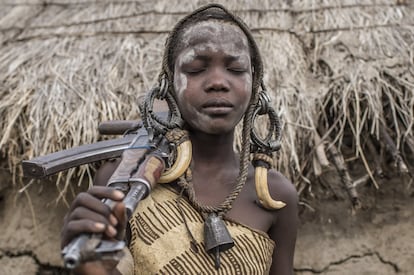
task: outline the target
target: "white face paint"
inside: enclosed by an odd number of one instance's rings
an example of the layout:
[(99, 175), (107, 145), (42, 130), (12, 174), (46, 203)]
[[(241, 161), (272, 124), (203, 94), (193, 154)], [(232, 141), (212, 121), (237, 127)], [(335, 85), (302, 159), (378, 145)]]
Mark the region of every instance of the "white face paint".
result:
[[(203, 43), (205, 48), (214, 52), (223, 51), (229, 55), (236, 56), (240, 54), (240, 46), (249, 49), (249, 45), (245, 34), (239, 27), (234, 24), (217, 20), (209, 20), (207, 21), (203, 21), (187, 28), (183, 33), (181, 42), (184, 48), (187, 48), (191, 46), (195, 46), (198, 44)], [(224, 37), (219, 35), (224, 33), (226, 34)], [(198, 48), (199, 51), (204, 49)]]
[[(187, 76), (182, 72), (179, 73), (175, 75), (174, 86), (176, 92), (178, 97), (181, 98), (182, 96), (183, 91), (187, 88)], [(195, 56), (195, 50), (190, 48), (185, 50), (181, 53), (177, 59), (176, 64), (180, 67), (184, 64), (193, 61)]]
[(184, 90), (187, 89), (187, 77), (184, 73), (180, 73), (179, 72), (178, 77), (174, 83), (176, 92), (178, 97), (181, 99), (182, 99), (182, 95)]
[[(184, 31), (180, 42), (183, 46), (183, 50), (177, 57), (175, 66), (181, 67), (183, 64), (193, 62), (196, 56), (196, 52), (200, 52), (209, 50), (213, 52), (217, 52), (221, 51), (225, 54), (231, 56), (238, 56), (240, 65), (251, 68), (250, 53), (242, 54), (240, 52), (240, 46), (249, 49), (249, 45), (245, 34), (239, 27), (231, 23), (217, 20), (206, 20), (189, 27)], [(174, 82), (175, 91), (179, 97), (187, 87), (187, 76), (180, 72)], [(246, 88), (252, 85), (252, 78), (250, 77), (246, 82)], [(219, 35), (221, 33), (227, 33), (224, 39)]]
[[(232, 130), (246, 109), (248, 104), (252, 87), (252, 78), (250, 52), (247, 38), (243, 31), (235, 24), (214, 20), (200, 22), (184, 30), (180, 43), (180, 50), (176, 58), (174, 66), (174, 86), (178, 102), (180, 102), (180, 107), (188, 114), (184, 119), (195, 128), (206, 132), (215, 133)], [(194, 96), (202, 102), (204, 95), (203, 81), (207, 81), (201, 73), (201, 77), (190, 75), (191, 69), (198, 70), (199, 67), (204, 70), (209, 67), (224, 70), (218, 74), (223, 75), (223, 79), (229, 77), (231, 83), (229, 87), (237, 93), (243, 93), (242, 97), (247, 99), (239, 100), (231, 99), (234, 105), (232, 113), (228, 118), (233, 117), (229, 120), (224, 119), (222, 125), (216, 123), (220, 120), (215, 119), (204, 109), (200, 107), (200, 101), (194, 100)], [(236, 74), (231, 70), (236, 70), (240, 69), (247, 70), (246, 73)], [(197, 65), (201, 63), (205, 65)], [(191, 98), (187, 97), (191, 94)]]
[[(235, 47), (236, 43), (242, 43), (244, 47), (248, 48), (248, 42), (244, 33), (239, 27), (234, 24), (228, 22), (224, 22), (217, 20), (210, 20), (206, 21), (203, 21), (196, 24), (187, 28), (184, 32), (182, 36), (182, 43), (185, 48), (199, 41), (200, 40), (204, 40), (205, 37), (214, 37), (217, 39), (214, 41), (210, 41), (211, 50), (216, 51), (222, 48), (223, 43), (229, 44), (229, 41), (231, 47), (227, 47), (227, 50), (231, 53), (237, 53)], [(223, 39), (219, 39), (218, 33), (225, 33), (228, 35)]]

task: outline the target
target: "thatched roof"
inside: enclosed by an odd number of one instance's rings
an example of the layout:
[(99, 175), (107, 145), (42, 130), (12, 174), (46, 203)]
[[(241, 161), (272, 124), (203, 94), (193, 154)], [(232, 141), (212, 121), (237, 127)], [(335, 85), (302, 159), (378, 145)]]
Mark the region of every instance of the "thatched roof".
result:
[[(232, 1), (218, 1), (243, 18), (252, 29), (265, 58), (265, 80), (272, 94), (274, 106), (280, 111), (285, 125), (282, 150), (277, 159), (278, 166), (296, 185), (301, 193), (310, 190), (326, 167), (335, 167), (341, 171), (340, 162), (332, 154), (335, 150), (363, 164), (373, 180), (379, 172), (375, 162), (370, 162), (382, 148), (394, 148), (404, 160), (414, 153), (413, 119), (414, 115), (414, 8), (412, 1), (338, 0), (312, 1), (287, 0), (283, 1)], [(139, 117), (137, 98), (152, 86), (160, 66), (162, 50), (167, 33), (177, 20), (200, 5), (211, 1), (193, 1), (179, 0), (160, 1), (20, 0), (14, 1), (0, 0), (0, 147), (14, 175), (21, 175), (19, 161), (74, 146), (94, 142), (101, 138), (97, 133), (97, 126), (102, 121), (114, 119), (135, 119)], [(384, 143), (386, 132), (394, 144)], [(389, 159), (384, 158), (380, 165), (389, 165)]]

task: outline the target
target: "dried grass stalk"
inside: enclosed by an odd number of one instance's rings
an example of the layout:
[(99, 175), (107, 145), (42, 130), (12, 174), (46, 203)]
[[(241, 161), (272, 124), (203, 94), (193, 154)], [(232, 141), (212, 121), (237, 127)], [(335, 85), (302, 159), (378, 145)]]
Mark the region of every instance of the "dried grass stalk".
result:
[(349, 173), (348, 170), (347, 166), (344, 159), (342, 155), (339, 151), (334, 144), (330, 144), (328, 148), (329, 154), (331, 159), (334, 164), (342, 182), (349, 196), (354, 207), (358, 206), (360, 202), (359, 201), (357, 192), (355, 186)]
[[(326, 163), (320, 156), (315, 162), (313, 152), (323, 150), (315, 147), (318, 133), (323, 141), (328, 137), (340, 152), (344, 146), (351, 146), (354, 159), (364, 164), (371, 179), (375, 180), (367, 161), (370, 152), (362, 141), (369, 136), (381, 141), (381, 126), (384, 122), (390, 131), (389, 136), (398, 150), (409, 146), (413, 151), (414, 99), (414, 11), (412, 4), (398, 5), (392, 0), (372, 1), (341, 0), (311, 1), (296, 0), (288, 1), (219, 1), (246, 20), (251, 27), (262, 51), (265, 65), (265, 81), (272, 97), (275, 109), (279, 110), (284, 124), (283, 147), (276, 159), (277, 168), (293, 181), (301, 194), (311, 192), (315, 177)], [(162, 51), (167, 33), (177, 19), (206, 1), (173, 0), (139, 1), (75, 1), (67, 0), (51, 1), (29, 0), (10, 1), (2, 0), (0, 6), (0, 150), (15, 178), (21, 178), (20, 160), (103, 139), (97, 132), (98, 122), (116, 119), (139, 119), (137, 99), (153, 85), (161, 64)], [(93, 171), (84, 168), (77, 172), (70, 172), (62, 190), (66, 190), (71, 178), (92, 177)], [(408, 169), (412, 169), (410, 162), (404, 161)]]

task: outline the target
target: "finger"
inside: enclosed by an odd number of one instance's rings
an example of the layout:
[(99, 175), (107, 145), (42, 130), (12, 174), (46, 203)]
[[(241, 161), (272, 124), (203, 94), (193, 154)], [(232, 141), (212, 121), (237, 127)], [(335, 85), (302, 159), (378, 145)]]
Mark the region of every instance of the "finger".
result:
[(118, 230), (114, 227), (111, 225), (107, 225), (106, 229), (105, 227), (105, 232), (104, 232), (107, 238), (111, 239), (115, 238), (118, 234)]
[(97, 198), (99, 200), (105, 199), (109, 199), (115, 201), (120, 201), (125, 197), (124, 193), (114, 188), (103, 186), (92, 186), (87, 192), (83, 192), (77, 195), (72, 204), (72, 208), (76, 207), (77, 203), (79, 203), (79, 200), (87, 200), (87, 198), (92, 196), (93, 197)]
[(117, 227), (118, 219), (112, 213), (112, 209), (117, 203), (110, 200), (112, 202), (109, 206), (106, 202), (104, 203), (101, 201), (89, 198), (87, 201), (76, 203), (77, 204), (82, 204), (86, 206), (78, 206), (70, 212), (66, 214), (64, 220), (64, 224), (72, 220), (83, 219), (89, 219), (93, 221), (99, 222), (112, 225)]
[(125, 236), (125, 230), (127, 222), (127, 217), (125, 204), (123, 203), (117, 203), (113, 209), (113, 214), (117, 221), (116, 228), (118, 232), (118, 233), (116, 237), (119, 240), (123, 240)]
[(76, 208), (82, 207), (90, 209), (90, 210), (100, 214), (104, 216), (109, 216), (111, 212), (111, 210), (109, 206), (105, 204), (104, 203), (100, 198), (96, 197), (91, 194), (84, 192), (79, 194), (78, 194), (72, 203), (69, 212), (73, 212)]
[(118, 233), (117, 229), (113, 226), (109, 224), (99, 223), (101, 222), (95, 222), (88, 220), (76, 220), (68, 223), (68, 224), (65, 228), (62, 233), (62, 244), (68, 244), (72, 239), (81, 234), (96, 233), (103, 233), (106, 238), (115, 238)]
[(121, 201), (124, 197), (125, 196), (123, 192), (114, 188), (105, 186), (92, 186), (88, 191), (88, 193), (92, 195), (101, 199), (106, 198), (110, 199), (114, 201)]
[(116, 219), (113, 214), (106, 214), (108, 213), (101, 214), (90, 209), (85, 207), (78, 207), (72, 211), (68, 216), (67, 221), (68, 222), (76, 220), (88, 220), (99, 223), (117, 225), (112, 221), (116, 220)]
[(63, 229), (61, 235), (61, 242), (62, 248), (70, 242), (74, 237), (79, 235), (83, 233), (104, 233), (107, 227), (106, 224), (92, 221), (88, 220), (74, 220), (76, 221), (71, 221), (67, 223), (65, 227)]

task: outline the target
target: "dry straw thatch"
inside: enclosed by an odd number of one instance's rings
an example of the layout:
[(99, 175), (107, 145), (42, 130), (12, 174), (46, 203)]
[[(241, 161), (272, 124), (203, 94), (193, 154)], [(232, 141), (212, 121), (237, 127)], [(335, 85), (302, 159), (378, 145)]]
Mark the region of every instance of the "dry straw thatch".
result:
[[(243, 18), (252, 29), (262, 51), (265, 63), (265, 80), (272, 95), (274, 107), (281, 112), (284, 123), (283, 147), (277, 158), (277, 167), (295, 183), (301, 195), (309, 194), (326, 172), (335, 168), (355, 204), (357, 200), (356, 186), (362, 181), (353, 180), (347, 168), (348, 161), (360, 161), (374, 185), (378, 185), (376, 179), (389, 164), (391, 159), (400, 172), (407, 173), (412, 177), (413, 167), (407, 160), (414, 154), (414, 4), (410, 1), (341, 0), (309, 1), (292, 0), (278, 1), (232, 1), (218, 1)], [(22, 175), (19, 164), (21, 160), (75, 146), (94, 142), (101, 138), (97, 133), (97, 126), (102, 121), (117, 119), (139, 119), (137, 98), (152, 86), (160, 66), (162, 50), (167, 33), (179, 18), (207, 1), (172, 0), (168, 1), (88, 0), (0, 0), (0, 148), (15, 179)], [(81, 169), (82, 175), (89, 170)]]

